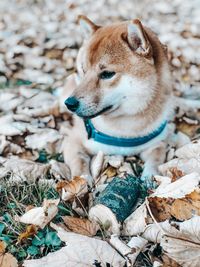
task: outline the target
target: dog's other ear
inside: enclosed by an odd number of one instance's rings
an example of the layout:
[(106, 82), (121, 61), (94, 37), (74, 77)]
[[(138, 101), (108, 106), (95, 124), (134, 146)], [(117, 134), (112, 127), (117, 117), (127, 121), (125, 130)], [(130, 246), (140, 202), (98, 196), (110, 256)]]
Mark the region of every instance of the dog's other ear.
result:
[(128, 24), (128, 38), (127, 36), (129, 46), (135, 51), (140, 54), (146, 56), (151, 56), (151, 46), (146, 33), (140, 20), (136, 19), (135, 19)]
[(83, 15), (79, 15), (78, 17), (78, 21), (83, 30), (84, 35), (87, 39), (88, 38), (101, 26), (99, 26), (95, 24), (87, 17)]

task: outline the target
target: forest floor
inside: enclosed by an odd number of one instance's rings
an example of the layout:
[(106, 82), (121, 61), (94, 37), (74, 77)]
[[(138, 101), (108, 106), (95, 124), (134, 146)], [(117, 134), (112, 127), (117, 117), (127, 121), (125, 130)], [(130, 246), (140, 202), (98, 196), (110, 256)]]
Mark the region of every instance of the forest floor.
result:
[[(169, 266), (200, 267), (200, 190), (199, 186), (200, 176), (200, 113), (196, 107), (200, 107), (200, 4), (198, 0), (184, 1), (179, 0), (169, 1), (103, 0), (96, 1), (82, 0), (67, 1), (61, 0), (42, 1), (32, 0), (12, 0), (8, 2), (4, 0), (0, 2), (0, 176), (0, 266), (48, 267), (83, 266), (155, 266)], [(103, 25), (113, 22), (137, 18), (157, 33), (162, 43), (168, 45), (168, 53), (172, 74), (174, 96), (182, 98), (172, 125), (178, 131), (179, 144), (189, 143), (181, 148), (170, 147), (166, 156), (166, 163), (160, 167), (160, 176), (157, 176), (158, 188), (150, 193), (144, 187), (132, 214), (120, 227), (118, 235), (112, 235), (111, 225), (99, 224), (87, 219), (89, 211), (99, 193), (116, 176), (122, 177), (127, 173), (139, 178), (143, 164), (138, 157), (105, 156), (100, 152), (90, 165), (96, 180), (93, 188), (88, 189), (87, 181), (81, 176), (69, 181), (69, 170), (63, 162), (62, 143), (66, 130), (70, 126), (71, 116), (58, 96), (65, 85), (67, 76), (76, 70), (75, 62), (78, 50), (82, 42), (82, 35), (76, 19), (79, 14), (86, 15), (98, 24)]]

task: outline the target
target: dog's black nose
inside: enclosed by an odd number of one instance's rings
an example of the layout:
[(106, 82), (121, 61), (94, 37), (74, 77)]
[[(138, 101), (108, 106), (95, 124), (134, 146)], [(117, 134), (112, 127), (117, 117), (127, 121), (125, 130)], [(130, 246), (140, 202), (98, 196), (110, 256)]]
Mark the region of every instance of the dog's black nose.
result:
[(65, 100), (65, 104), (69, 110), (73, 112), (76, 111), (79, 106), (79, 101), (74, 97), (70, 97)]

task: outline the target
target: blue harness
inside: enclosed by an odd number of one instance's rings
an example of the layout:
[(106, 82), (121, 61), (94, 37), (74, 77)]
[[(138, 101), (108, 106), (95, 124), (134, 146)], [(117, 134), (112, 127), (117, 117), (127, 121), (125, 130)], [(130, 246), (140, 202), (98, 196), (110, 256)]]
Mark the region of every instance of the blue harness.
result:
[(95, 129), (95, 128), (90, 119), (85, 119), (87, 120), (84, 120), (86, 130), (88, 135), (88, 139), (92, 139), (91, 138), (95, 141), (103, 144), (121, 147), (133, 147), (137, 146), (142, 145), (150, 141), (159, 135), (163, 132), (167, 124), (167, 121), (165, 121), (160, 125), (161, 126), (151, 133), (147, 135), (142, 137), (128, 138), (123, 138), (110, 136), (99, 131)]

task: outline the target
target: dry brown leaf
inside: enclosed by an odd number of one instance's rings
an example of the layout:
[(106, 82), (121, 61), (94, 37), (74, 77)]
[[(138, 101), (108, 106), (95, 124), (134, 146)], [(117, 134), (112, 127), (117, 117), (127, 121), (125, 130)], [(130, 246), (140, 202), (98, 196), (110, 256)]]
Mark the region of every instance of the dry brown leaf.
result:
[(104, 172), (103, 174), (107, 175), (108, 178), (111, 178), (117, 175), (117, 169), (115, 167), (109, 166)]
[(179, 220), (183, 220), (190, 219), (194, 215), (199, 215), (200, 205), (200, 200), (198, 187), (199, 179), (199, 175), (194, 173), (193, 174), (187, 175), (172, 183), (160, 188), (158, 187), (155, 192), (148, 198), (151, 211), (158, 222), (164, 221), (173, 217)]
[(125, 263), (125, 259), (105, 241), (70, 232), (68, 232), (57, 226), (53, 224), (50, 225), (58, 232), (58, 235), (63, 242), (64, 242), (68, 245), (55, 252), (51, 253), (44, 257), (40, 259), (34, 260), (26, 260), (23, 265), (25, 267), (39, 267), (43, 266), (54, 267), (65, 267), (63, 266), (73, 267), (77, 266), (78, 267), (93, 266), (95, 262), (101, 263), (101, 267), (106, 266), (106, 264), (110, 264), (112, 266), (119, 267), (123, 267)]
[(185, 134), (187, 134), (190, 138), (194, 136), (196, 132), (199, 127), (199, 125), (189, 124), (184, 121), (177, 123), (177, 129)]
[(176, 168), (170, 168), (169, 171), (170, 172), (172, 176), (171, 177), (171, 181), (173, 182), (180, 178), (184, 176), (184, 175), (183, 171), (180, 170)]
[(186, 195), (184, 199), (176, 199), (173, 203), (171, 207), (171, 215), (177, 219), (178, 220), (182, 221), (187, 220), (191, 218), (195, 215), (200, 215), (200, 191), (198, 190), (196, 190), (191, 193), (187, 195)]
[(161, 222), (166, 220), (170, 218), (171, 218), (171, 208), (172, 204), (174, 201), (173, 199), (154, 197), (149, 197), (148, 199), (150, 208), (153, 215), (158, 222)]
[(0, 241), (0, 254), (4, 253), (7, 246), (7, 245), (4, 241)]
[(80, 234), (88, 236), (92, 236), (96, 235), (97, 230), (99, 229), (99, 225), (94, 222), (91, 222), (90, 220), (83, 218), (79, 218), (68, 216), (64, 216), (63, 219), (65, 224), (69, 230), (74, 232)]
[(57, 191), (61, 193), (62, 197), (62, 199), (66, 201), (69, 200), (73, 199), (75, 196), (79, 196), (79, 197), (83, 195), (88, 192), (87, 186), (87, 182), (86, 179), (83, 178), (78, 176), (76, 176), (70, 181), (62, 181), (58, 182), (56, 187)]
[(162, 262), (163, 262), (161, 266), (162, 267), (181, 267), (177, 262), (170, 258), (165, 254), (164, 254), (160, 257), (162, 257)]
[(59, 203), (59, 199), (44, 199), (42, 207), (39, 207), (33, 208), (28, 211), (20, 217), (19, 216), (15, 216), (15, 220), (26, 224), (30, 224), (38, 226), (42, 229), (55, 217), (58, 211), (58, 207), (57, 207)]
[(25, 232), (21, 233), (20, 234), (18, 237), (18, 242), (24, 241), (25, 240), (31, 236), (35, 235), (37, 232), (37, 227), (34, 225), (28, 225), (26, 228)]
[(0, 256), (0, 266), (3, 267), (18, 267), (18, 264), (16, 259), (12, 254), (8, 253), (1, 253)]

